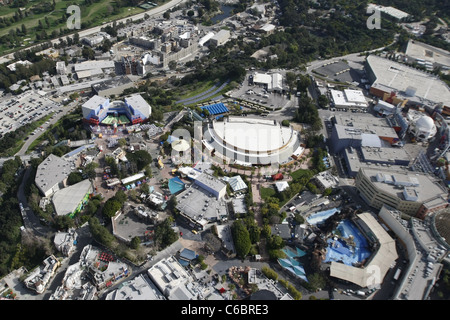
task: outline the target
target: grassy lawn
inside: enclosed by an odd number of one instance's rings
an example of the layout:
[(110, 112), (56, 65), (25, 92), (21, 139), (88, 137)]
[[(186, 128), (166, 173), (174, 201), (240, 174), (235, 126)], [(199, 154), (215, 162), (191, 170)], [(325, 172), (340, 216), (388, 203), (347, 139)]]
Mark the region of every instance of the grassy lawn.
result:
[(303, 177), (311, 177), (311, 175), (310, 170), (302, 169), (298, 169), (290, 174), (291, 178), (292, 176), (293, 180), (295, 180), (299, 179)]
[[(116, 0), (101, 0), (88, 6), (86, 5), (84, 0), (55, 0), (55, 8), (53, 11), (36, 14), (31, 13), (26, 17), (6, 27), (0, 28), (0, 36), (6, 35), (11, 30), (21, 29), (22, 23), (27, 29), (27, 34), (22, 39), (31, 39), (31, 41), (23, 41), (22, 47), (30, 44), (36, 40), (36, 33), (41, 31), (35, 31), (40, 19), (44, 25), (44, 29), (50, 38), (53, 31), (58, 31), (67, 29), (67, 20), (60, 21), (66, 13), (67, 8), (71, 5), (78, 5), (81, 9), (81, 22), (86, 29), (92, 27), (140, 13), (144, 12), (144, 9), (136, 7), (126, 7), (120, 8), (117, 14), (112, 15), (113, 5)], [(1, 10), (0, 17), (12, 16), (19, 8), (11, 8), (7, 6), (3, 6)], [(0, 46), (0, 54), (4, 54), (12, 52), (18, 49), (18, 47), (12, 48), (5, 46)], [(47, 0), (35, 0), (27, 4), (26, 8), (30, 8), (37, 3), (48, 2)], [(45, 22), (45, 17), (49, 21), (49, 27)]]
[(260, 191), (261, 198), (265, 200), (266, 198), (276, 196), (276, 190), (272, 187), (266, 188), (261, 186)]
[(212, 81), (207, 81), (207, 82), (192, 84), (194, 85), (189, 85), (188, 87), (184, 89), (185, 93), (187, 91), (188, 93), (184, 95), (180, 98), (180, 100), (185, 99), (187, 99), (198, 95), (212, 87), (215, 83)]

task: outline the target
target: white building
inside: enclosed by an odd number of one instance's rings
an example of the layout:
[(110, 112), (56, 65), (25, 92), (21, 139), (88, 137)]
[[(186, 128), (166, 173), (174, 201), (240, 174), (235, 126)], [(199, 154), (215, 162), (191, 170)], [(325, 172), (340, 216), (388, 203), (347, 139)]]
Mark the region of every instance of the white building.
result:
[(330, 91), (333, 105), (338, 108), (368, 108), (368, 103), (362, 91), (360, 90), (356, 90), (346, 89), (342, 91), (331, 89)]
[(195, 181), (194, 184), (211, 193), (215, 196), (217, 200), (218, 200), (224, 197), (226, 193), (226, 184), (218, 179), (211, 175), (206, 173), (203, 173), (198, 176), (197, 176)]
[(150, 278), (157, 287), (164, 295), (169, 300), (197, 300), (198, 294), (193, 289), (192, 283), (193, 279), (176, 259), (176, 258), (172, 256), (158, 262), (147, 270)]
[(70, 256), (71, 254), (75, 249), (75, 242), (77, 238), (77, 234), (75, 230), (76, 229), (69, 229), (68, 232), (60, 232), (56, 233), (54, 240), (55, 248), (66, 256)]
[(59, 61), (57, 62), (56, 63), (56, 68), (57, 74), (61, 75), (65, 75), (66, 73), (66, 66), (64, 61)]
[(224, 44), (230, 39), (231, 35), (230, 31), (225, 29), (222, 29), (209, 40), (210, 45), (215, 46), (220, 46)]
[(146, 276), (142, 274), (128, 281), (118, 288), (111, 292), (106, 296), (105, 300), (120, 300), (122, 301), (127, 300), (166, 300), (164, 296), (160, 293), (157, 287)]
[(254, 84), (261, 85), (265, 87), (267, 91), (271, 92), (272, 91), (277, 91), (279, 92), (283, 90), (283, 76), (279, 73), (268, 74), (266, 73), (260, 73), (256, 72), (253, 77), (253, 80)]
[(409, 123), (409, 131), (417, 140), (422, 141), (428, 141), (436, 135), (437, 129), (433, 119), (421, 112), (414, 110), (410, 110), (407, 115), (407, 120)]

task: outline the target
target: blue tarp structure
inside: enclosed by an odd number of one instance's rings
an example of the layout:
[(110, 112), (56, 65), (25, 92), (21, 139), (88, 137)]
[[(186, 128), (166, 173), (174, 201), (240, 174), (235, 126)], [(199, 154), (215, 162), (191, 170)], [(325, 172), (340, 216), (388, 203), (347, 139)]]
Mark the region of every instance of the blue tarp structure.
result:
[(279, 264), (288, 271), (292, 273), (296, 276), (308, 282), (304, 268), (300, 265), (293, 265), (291, 259), (278, 259)]
[(351, 266), (364, 260), (369, 258), (372, 253), (366, 238), (351, 220), (342, 220), (337, 228), (343, 238), (348, 238), (351, 236), (353, 239), (354, 246), (350, 247), (347, 245), (343, 239), (337, 239), (333, 237), (327, 240), (328, 245), (325, 262), (338, 261)]
[(303, 257), (306, 253), (304, 251), (297, 248), (295, 252), (287, 247), (281, 250), (286, 254), (288, 258), (281, 259), (283, 258), (278, 259), (278, 263), (284, 268), (292, 273), (296, 276), (308, 282), (307, 278), (306, 277), (306, 273), (301, 263), (294, 258)]
[(225, 113), (229, 111), (227, 107), (222, 103), (217, 103), (210, 105), (201, 107), (201, 109), (205, 110), (204, 109), (208, 110), (211, 115), (213, 115)]
[(307, 253), (302, 250), (298, 248), (296, 248), (297, 252), (297, 256), (300, 257), (305, 256), (303, 255), (307, 255), (305, 254)]
[(182, 182), (180, 178), (176, 177), (175, 178), (169, 179), (168, 184), (169, 189), (172, 195), (184, 190), (185, 186), (184, 182)]

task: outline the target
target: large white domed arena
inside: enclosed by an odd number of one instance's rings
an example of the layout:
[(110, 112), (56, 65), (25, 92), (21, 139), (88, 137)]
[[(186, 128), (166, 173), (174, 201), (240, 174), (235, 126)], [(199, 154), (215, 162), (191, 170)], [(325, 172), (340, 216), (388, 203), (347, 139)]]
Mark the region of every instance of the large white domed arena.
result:
[(425, 141), (430, 139), (434, 137), (437, 133), (437, 129), (433, 119), (421, 112), (416, 111), (412, 110), (408, 112), (407, 118), (409, 123), (409, 132), (418, 140)]
[(215, 156), (224, 160), (229, 164), (238, 164), (247, 166), (256, 165), (285, 164), (292, 161), (301, 155), (304, 149), (301, 145), (300, 137), (300, 133), (289, 126), (284, 126), (276, 120), (256, 119), (245, 117), (226, 117), (221, 120), (214, 120), (206, 125), (203, 131), (203, 145)]

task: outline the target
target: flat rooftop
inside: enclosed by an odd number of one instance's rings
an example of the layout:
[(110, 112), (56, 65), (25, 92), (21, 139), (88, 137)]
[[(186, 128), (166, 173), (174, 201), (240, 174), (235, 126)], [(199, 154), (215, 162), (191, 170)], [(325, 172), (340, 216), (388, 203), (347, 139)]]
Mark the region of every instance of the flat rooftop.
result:
[(71, 164), (65, 160), (55, 155), (51, 154), (38, 166), (37, 170), (35, 180), (36, 185), (42, 190), (48, 190), (60, 183), (68, 177), (71, 171)]
[(144, 116), (149, 117), (151, 113), (151, 107), (147, 102), (141, 95), (137, 94), (125, 98), (125, 103), (142, 113)]
[[(373, 116), (369, 114), (365, 115), (357, 115), (353, 113), (351, 115), (339, 114), (335, 115), (336, 127), (338, 134), (344, 138), (348, 135), (351, 136), (364, 133), (377, 135), (379, 137), (394, 138), (398, 138), (398, 135), (395, 130), (389, 124), (385, 118), (378, 118)], [(354, 139), (356, 137), (351, 137)]]
[(363, 157), (365, 161), (382, 162), (390, 162), (394, 163), (395, 161), (399, 161), (410, 162), (411, 158), (404, 149), (400, 148), (380, 148), (362, 147), (361, 150)]
[[(417, 202), (427, 202), (441, 195), (446, 198), (447, 194), (434, 178), (428, 175), (415, 172), (416, 173), (400, 172), (386, 172), (382, 169), (378, 168), (371, 169), (367, 168), (363, 168), (364, 173), (366, 176), (371, 178), (372, 183), (384, 191), (396, 196), (400, 199), (404, 199), (403, 191), (405, 184), (414, 184), (410, 187), (417, 191)], [(377, 175), (382, 178), (384, 177), (390, 181), (395, 181), (397, 184), (383, 182), (377, 180)]]
[(426, 102), (426, 100), (437, 103), (442, 102), (445, 106), (450, 106), (450, 91), (447, 85), (436, 76), (416, 69), (412, 67), (374, 55), (367, 56), (367, 61), (371, 68), (376, 78), (372, 86), (388, 92), (397, 91), (397, 96), (401, 96), (413, 101), (415, 96), (419, 101)]
[(74, 70), (75, 72), (89, 70), (95, 69), (99, 69), (114, 68), (115, 66), (114, 61), (87, 61), (85, 62), (79, 63), (74, 65)]
[(226, 183), (214, 177), (214, 176), (207, 173), (201, 173), (201, 174), (197, 176), (195, 181), (197, 181), (201, 183), (218, 192), (219, 192), (225, 188), (226, 188)]
[(73, 213), (81, 202), (87, 193), (92, 192), (92, 185), (89, 179), (86, 179), (73, 185), (67, 187), (56, 192), (53, 197), (52, 201), (54, 205), (56, 213), (59, 216), (67, 215)]
[(201, 221), (212, 220), (219, 220), (223, 216), (227, 215), (226, 203), (222, 200), (217, 200), (214, 196), (210, 198), (210, 193), (202, 188), (196, 188), (197, 186), (193, 185), (178, 195), (177, 196), (177, 209), (193, 220), (203, 224)]
[(337, 90), (333, 90), (333, 88), (330, 92), (332, 96), (332, 99), (335, 104), (336, 105), (340, 106), (357, 107), (367, 107), (368, 103), (362, 91), (358, 90), (354, 90), (346, 89), (343, 91)]
[(405, 54), (410, 57), (417, 59), (420, 59), (441, 65), (450, 67), (450, 54), (448, 51), (417, 41), (409, 40), (406, 50)]

